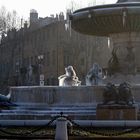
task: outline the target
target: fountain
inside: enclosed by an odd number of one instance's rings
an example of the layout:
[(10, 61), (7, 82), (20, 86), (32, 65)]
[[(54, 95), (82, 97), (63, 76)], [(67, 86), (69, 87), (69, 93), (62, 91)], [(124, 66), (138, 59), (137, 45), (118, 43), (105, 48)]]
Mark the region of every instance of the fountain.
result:
[[(91, 7), (84, 8), (76, 11), (70, 16), (72, 28), (77, 31), (84, 34), (101, 36), (105, 36), (109, 37), (112, 42), (113, 46), (112, 55), (108, 63), (108, 75), (103, 85), (102, 79), (98, 77), (101, 73), (97, 73), (94, 80), (95, 80), (93, 85), (90, 80), (89, 82), (90, 70), (87, 76), (87, 80), (90, 84), (77, 86), (80, 82), (75, 74), (70, 76), (67, 72), (61, 77), (59, 77), (60, 81), (60, 86), (33, 86), (11, 87), (11, 101), (18, 106), (16, 106), (11, 110), (1, 110), (0, 116), (0, 120), (40, 120), (49, 120), (52, 116), (57, 115), (61, 112), (75, 120), (87, 120), (85, 121), (100, 119), (100, 115), (104, 112), (111, 115), (107, 116), (108, 119), (118, 119), (122, 120), (127, 119), (122, 115), (130, 116), (128, 119), (134, 120), (139, 119), (139, 111), (135, 104), (140, 105), (140, 93), (139, 95), (140, 88), (139, 84), (140, 80), (140, 77), (137, 73), (137, 67), (138, 59), (137, 52), (139, 52), (140, 36), (140, 0), (120, 0), (115, 4), (103, 5)], [(128, 99), (126, 96), (120, 96), (119, 105), (116, 100), (110, 108), (110, 101), (106, 98), (110, 93), (110, 89), (105, 91), (108, 82), (115, 84), (116, 91), (116, 95), (111, 96), (113, 100), (120, 94), (125, 95), (119, 91), (124, 91), (128, 95)], [(76, 82), (73, 87), (73, 83), (68, 84), (68, 86), (62, 86), (61, 81), (67, 78), (71, 80), (69, 81)], [(129, 82), (132, 86), (129, 91), (128, 85), (123, 82)], [(130, 101), (130, 106), (127, 102), (120, 106), (120, 102), (124, 102), (126, 101)], [(134, 95), (135, 102), (131, 102)], [(131, 117), (130, 114), (132, 111), (134, 115)], [(101, 115), (101, 119), (106, 119), (102, 116)], [(116, 111), (113, 110), (115, 106)], [(119, 115), (119, 118), (115, 117)], [(118, 88), (118, 84), (120, 85)], [(109, 110), (111, 107), (111, 111)], [(99, 118), (95, 117), (99, 116)], [(129, 94), (132, 93), (133, 95)]]
[(114, 4), (105, 5), (90, 7), (78, 10), (73, 13), (71, 17), (72, 27), (75, 30), (81, 33), (90, 35), (103, 36), (109, 37), (111, 42), (112, 42), (113, 46), (112, 56), (108, 64), (108, 74), (111, 75), (108, 79), (109, 80), (119, 84), (121, 82), (127, 81), (133, 83), (139, 83), (140, 81), (140, 76), (136, 74), (137, 69), (137, 65), (136, 65), (139, 61), (137, 54), (139, 50), (140, 38), (140, 28), (139, 26), (140, 20), (139, 21), (140, 13), (139, 15), (140, 10), (140, 1), (138, 0), (121, 0)]
[[(137, 73), (138, 56), (136, 55), (139, 50), (140, 38), (140, 25), (139, 27), (140, 21), (140, 0), (117, 0), (119, 1), (115, 4), (103, 5), (91, 7), (84, 8), (76, 11), (71, 15), (71, 20), (72, 28), (77, 31), (81, 33), (89, 35), (104, 36), (109, 37), (109, 38), (113, 45), (112, 56), (108, 63), (108, 76), (106, 79), (106, 83), (111, 82), (115, 84), (119, 84), (121, 85), (117, 88), (122, 90), (121, 95), (119, 89), (119, 92), (115, 90), (115, 86), (110, 83), (107, 85), (109, 88), (108, 93), (104, 94), (103, 101), (106, 104), (98, 104), (97, 109), (96, 115), (98, 119), (133, 119), (137, 119), (138, 113), (137, 115), (138, 108), (134, 105), (133, 98), (130, 91), (128, 84), (122, 82), (128, 82), (136, 86), (140, 81), (140, 77)], [(121, 105), (117, 101), (118, 98), (125, 99), (125, 104)], [(106, 103), (112, 99), (116, 102), (112, 104), (114, 105), (109, 105)], [(126, 103), (130, 101), (131, 99), (132, 103), (130, 106)], [(134, 116), (131, 116), (131, 112), (133, 112)], [(107, 111), (107, 117), (104, 115)], [(139, 84), (137, 89), (140, 90)]]

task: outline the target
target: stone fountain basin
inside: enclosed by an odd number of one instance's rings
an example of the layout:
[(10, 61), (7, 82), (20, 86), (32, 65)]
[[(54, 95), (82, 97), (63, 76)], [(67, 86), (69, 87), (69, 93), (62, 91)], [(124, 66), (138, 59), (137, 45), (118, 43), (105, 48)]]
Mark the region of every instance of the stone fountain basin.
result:
[[(12, 87), (10, 88), (12, 95), (11, 101), (16, 104), (17, 104), (17, 106), (12, 108), (9, 110), (1, 110), (0, 116), (0, 120), (50, 120), (53, 116), (60, 115), (60, 112), (63, 112), (64, 115), (68, 116), (72, 119), (79, 120), (95, 120), (96, 118), (96, 107), (98, 103), (101, 103), (102, 99), (102, 94), (105, 87), (105, 85), (101, 85), (99, 86), (75, 86), (71, 87), (49, 86), (38, 86)], [(140, 89), (140, 85), (136, 85), (132, 86), (132, 91), (136, 101), (136, 103), (140, 104), (140, 95), (139, 93)]]
[(134, 31), (139, 32), (140, 30), (140, 3), (138, 2), (134, 2), (128, 3), (130, 2), (126, 3), (122, 3), (103, 5), (97, 6), (84, 8), (76, 11), (70, 16), (72, 24), (72, 28), (77, 31), (81, 33), (91, 35), (108, 36), (111, 34), (115, 33), (130, 32)]
[(29, 104), (36, 105), (41, 106), (39, 105), (44, 105), (49, 107), (58, 105), (61, 106), (69, 106), (69, 105), (73, 106), (77, 106), (90, 104), (91, 105), (96, 103), (96, 100), (101, 100), (101, 98), (100, 96), (101, 94), (97, 97), (96, 98), (97, 94), (95, 94), (94, 90), (98, 91), (98, 93), (101, 93), (102, 91), (102, 89), (97, 86), (96, 87), (92, 86), (86, 87), (88, 86), (77, 86), (69, 87), (51, 86), (27, 86), (23, 87), (11, 87), (11, 91), (12, 95), (11, 101), (17, 104)]
[[(84, 106), (82, 105), (89, 106), (94, 106), (102, 102), (102, 97), (103, 91), (106, 85), (99, 85), (97, 86), (77, 86), (69, 87), (51, 86), (35, 86), (15, 87), (11, 87), (11, 91), (12, 95), (11, 101), (17, 104), (28, 105), (36, 105), (36, 107), (42, 105), (46, 107), (59, 106), (63, 107), (64, 106)], [(139, 94), (140, 89), (140, 85), (139, 84), (135, 84), (133, 85), (132, 86), (132, 93), (136, 102), (136, 103), (140, 103), (140, 92)]]

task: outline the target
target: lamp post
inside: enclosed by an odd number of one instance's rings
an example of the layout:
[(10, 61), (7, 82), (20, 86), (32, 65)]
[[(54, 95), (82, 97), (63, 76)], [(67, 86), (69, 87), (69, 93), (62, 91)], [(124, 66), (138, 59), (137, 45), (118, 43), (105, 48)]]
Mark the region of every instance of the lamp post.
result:
[(16, 67), (15, 71), (16, 73), (15, 78), (15, 82), (16, 86), (19, 86), (19, 77), (20, 79), (19, 74), (19, 68), (20, 64), (18, 60), (16, 63)]
[(38, 56), (39, 66), (39, 84), (40, 86), (44, 86), (44, 80), (43, 67), (42, 69), (43, 66), (42, 61), (43, 63), (44, 55), (43, 56), (42, 54)]

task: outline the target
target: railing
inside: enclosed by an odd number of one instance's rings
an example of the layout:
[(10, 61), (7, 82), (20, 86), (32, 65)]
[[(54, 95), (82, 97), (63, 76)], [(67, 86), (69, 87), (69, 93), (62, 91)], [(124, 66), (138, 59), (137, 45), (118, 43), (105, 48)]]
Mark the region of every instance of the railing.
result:
[[(46, 124), (36, 127), (37, 128), (31, 127), (27, 129), (26, 130), (27, 125), (25, 128), (23, 127), (15, 127), (15, 129), (11, 131), (11, 127), (7, 126), (7, 130), (6, 127), (1, 126), (0, 131), (0, 138), (9, 138), (7, 137), (14, 138), (34, 138), (32, 137), (41, 138), (54, 138), (54, 134), (55, 136), (55, 140), (59, 139), (58, 138), (58, 133), (60, 138), (61, 136), (62, 140), (65, 135), (65, 139), (68, 139), (68, 136), (77, 136), (84, 135), (84, 137), (90, 138), (92, 135), (92, 137), (96, 136), (105, 137), (111, 137), (122, 136), (122, 137), (125, 135), (136, 132), (137, 134), (140, 130), (140, 125), (137, 125), (137, 127), (123, 127), (118, 129), (118, 127), (116, 130), (115, 126), (110, 128), (104, 127), (104, 128), (99, 125), (99, 128), (97, 124), (96, 123), (96, 127), (90, 126), (86, 127), (82, 125), (81, 125), (67, 116), (63, 115), (63, 113), (62, 113), (59, 115), (54, 117), (49, 121)], [(56, 126), (56, 130), (55, 131), (54, 126)], [(65, 126), (65, 127), (62, 126), (66, 125)], [(22, 130), (24, 129), (24, 131)], [(63, 129), (67, 129), (65, 130)], [(68, 132), (68, 134), (66, 133)], [(59, 125), (61, 126), (58, 126)], [(43, 131), (45, 132), (42, 132)], [(68, 129), (68, 131), (67, 130)]]

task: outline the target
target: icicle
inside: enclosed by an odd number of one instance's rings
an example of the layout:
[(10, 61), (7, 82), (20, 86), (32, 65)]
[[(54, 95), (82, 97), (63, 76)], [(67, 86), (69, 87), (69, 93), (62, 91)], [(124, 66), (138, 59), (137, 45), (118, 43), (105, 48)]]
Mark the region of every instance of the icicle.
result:
[(125, 27), (126, 23), (126, 19), (127, 15), (126, 11), (127, 10), (123, 11), (122, 22), (123, 20), (123, 27)]
[(65, 30), (70, 32), (70, 37), (71, 35), (71, 10), (67, 10), (67, 18), (65, 26)]
[(71, 20), (69, 20), (69, 26), (70, 38), (71, 36)]
[(67, 20), (65, 26), (65, 30), (70, 32), (70, 37), (71, 35), (71, 20)]
[(111, 48), (110, 39), (108, 36), (108, 48), (110, 49)]

